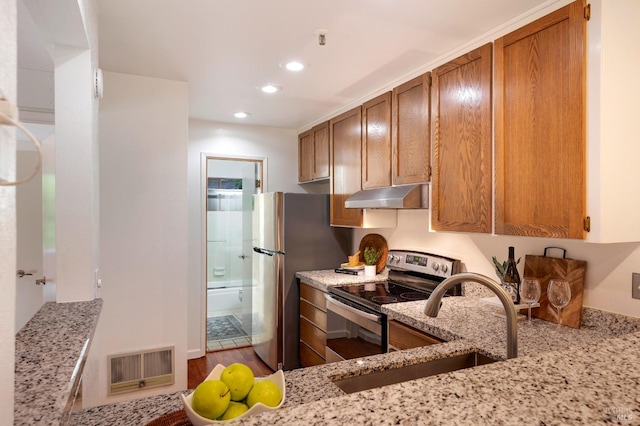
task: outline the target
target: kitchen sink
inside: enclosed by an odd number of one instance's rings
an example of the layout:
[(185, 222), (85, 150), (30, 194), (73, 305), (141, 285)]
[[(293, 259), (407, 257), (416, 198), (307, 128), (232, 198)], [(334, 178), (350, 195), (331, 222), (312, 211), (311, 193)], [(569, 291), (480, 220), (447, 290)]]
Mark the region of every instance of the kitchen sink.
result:
[(379, 387), (416, 379), (459, 370), (495, 362), (498, 361), (477, 352), (472, 352), (451, 357), (428, 361), (412, 365), (375, 372), (333, 381), (334, 384), (348, 394)]

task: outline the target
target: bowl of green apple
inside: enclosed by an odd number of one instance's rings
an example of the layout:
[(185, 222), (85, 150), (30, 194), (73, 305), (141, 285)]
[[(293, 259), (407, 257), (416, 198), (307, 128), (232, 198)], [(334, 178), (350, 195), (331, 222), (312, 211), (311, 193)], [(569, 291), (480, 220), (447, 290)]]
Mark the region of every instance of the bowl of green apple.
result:
[(188, 395), (181, 394), (185, 412), (194, 426), (205, 426), (245, 417), (280, 408), (284, 402), (286, 393), (284, 375), (281, 369), (271, 375), (263, 377), (255, 377), (250, 367), (240, 363), (234, 363), (228, 366), (218, 364), (211, 372), (203, 382), (198, 385), (194, 391)]

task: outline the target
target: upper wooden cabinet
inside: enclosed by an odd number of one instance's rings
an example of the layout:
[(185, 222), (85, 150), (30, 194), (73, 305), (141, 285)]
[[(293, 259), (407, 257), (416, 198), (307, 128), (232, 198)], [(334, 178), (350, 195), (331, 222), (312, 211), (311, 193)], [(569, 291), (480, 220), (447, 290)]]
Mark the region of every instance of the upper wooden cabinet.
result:
[(330, 221), (333, 226), (362, 226), (363, 220), (363, 209), (348, 209), (344, 207), (345, 200), (351, 195), (361, 189), (361, 165), (362, 139), (361, 132), (362, 118), (361, 107), (357, 107), (351, 110), (331, 119), (329, 123), (330, 135), (331, 157), (331, 208)]
[(391, 122), (392, 140), (392, 181), (393, 185), (425, 183), (429, 181), (430, 153), (430, 85), (431, 73), (428, 72), (422, 75), (404, 83), (392, 90), (392, 118)]
[(362, 188), (366, 189), (390, 186), (391, 182), (391, 92), (387, 92), (363, 104), (362, 109)]
[(495, 136), (496, 216), (495, 231), (499, 234), (564, 238), (584, 238), (585, 200), (585, 36), (584, 1), (576, 1), (495, 41)]
[(307, 182), (316, 180), (329, 178), (329, 161), (330, 157), (329, 142), (329, 122), (325, 122), (299, 135), (299, 141), (298, 145), (299, 151), (299, 171), (298, 178), (299, 182)]
[(439, 230), (491, 233), (492, 227), (492, 134), (491, 130), (492, 114), (491, 82), (492, 78), (492, 44), (487, 44), (447, 63), (432, 71), (433, 96), (432, 105), (433, 176), (432, 189), (432, 229)]

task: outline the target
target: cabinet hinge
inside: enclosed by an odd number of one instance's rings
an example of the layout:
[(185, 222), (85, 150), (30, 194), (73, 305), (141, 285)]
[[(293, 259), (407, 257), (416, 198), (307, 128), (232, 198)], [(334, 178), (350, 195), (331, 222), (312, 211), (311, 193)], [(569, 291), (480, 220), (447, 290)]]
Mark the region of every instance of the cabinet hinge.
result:
[(429, 74), (428, 79), (428, 84), (431, 88), (432, 84), (432, 78), (431, 74)]
[(255, 183), (255, 188), (261, 188), (261, 180), (256, 180)]
[(429, 166), (428, 171), (429, 180), (431, 180), (432, 174), (432, 168), (433, 167)]
[(590, 218), (591, 217), (587, 216), (586, 217), (584, 220), (584, 229), (586, 232), (590, 232), (591, 229)]
[(584, 7), (584, 18), (588, 21), (590, 20), (591, 16), (591, 6), (592, 5), (588, 4)]

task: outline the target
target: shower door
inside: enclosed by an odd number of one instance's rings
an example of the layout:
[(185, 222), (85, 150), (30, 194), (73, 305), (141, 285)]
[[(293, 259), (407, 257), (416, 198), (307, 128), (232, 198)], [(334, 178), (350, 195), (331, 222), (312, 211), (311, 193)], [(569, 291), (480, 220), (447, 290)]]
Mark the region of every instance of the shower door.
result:
[(252, 225), (253, 195), (258, 193), (259, 189), (255, 186), (259, 179), (259, 163), (254, 162), (250, 162), (243, 165), (242, 176), (242, 256), (243, 261), (242, 276), (242, 328), (248, 336), (252, 336), (252, 294), (253, 290), (252, 281)]

